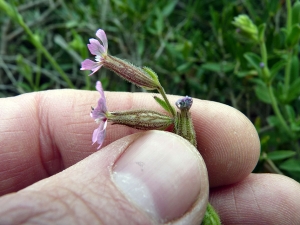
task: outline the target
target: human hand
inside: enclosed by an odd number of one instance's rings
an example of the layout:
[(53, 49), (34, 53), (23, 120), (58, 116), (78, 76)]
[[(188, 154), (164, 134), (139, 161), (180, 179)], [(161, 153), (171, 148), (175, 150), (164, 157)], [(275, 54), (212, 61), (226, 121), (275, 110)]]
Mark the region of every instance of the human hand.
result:
[[(107, 135), (101, 150), (95, 153), (97, 146), (91, 146), (91, 134), (97, 126), (89, 115), (89, 107), (95, 105), (99, 96), (97, 92), (70, 90), (51, 91), (27, 94), (11, 98), (0, 99), (0, 196), (0, 224), (21, 224), (26, 223), (51, 224), (155, 224), (160, 220), (165, 222), (172, 221), (176, 224), (200, 224), (201, 213), (206, 209), (202, 207), (208, 193), (207, 174), (201, 158), (192, 146), (174, 134), (158, 131), (141, 132), (127, 127), (116, 125), (108, 126)], [(191, 111), (197, 136), (198, 147), (207, 167), (210, 186), (210, 202), (216, 208), (224, 224), (300, 224), (300, 185), (291, 179), (280, 175), (264, 174), (250, 174), (258, 161), (260, 146), (258, 136), (253, 126), (246, 117), (233, 108), (218, 103), (195, 100)], [(153, 101), (144, 101), (151, 98), (151, 94), (107, 93), (108, 108), (110, 111), (146, 108), (159, 111), (159, 106)], [(170, 97), (174, 103), (178, 98)], [(140, 194), (145, 195), (142, 199)]]

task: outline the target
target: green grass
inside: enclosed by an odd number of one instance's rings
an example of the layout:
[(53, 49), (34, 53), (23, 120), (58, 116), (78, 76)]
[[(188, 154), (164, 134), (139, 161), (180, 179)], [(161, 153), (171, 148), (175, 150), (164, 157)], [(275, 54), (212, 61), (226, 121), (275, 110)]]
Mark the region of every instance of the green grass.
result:
[[(127, 60), (138, 66), (147, 66), (156, 71), (167, 93), (185, 95), (221, 102), (232, 106), (243, 112), (255, 125), (261, 139), (262, 155), (255, 172), (269, 172), (282, 173), (300, 181), (300, 142), (300, 99), (299, 50), (299, 31), (295, 24), (299, 23), (300, 3), (291, 2), (292, 8), (288, 10), (290, 1), (268, 0), (261, 1), (239, 0), (209, 0), (197, 1), (155, 0), (151, 1), (135, 0), (91, 0), (51, 1), (45, 0), (25, 1), (17, 0), (5, 2), (0, 0), (0, 21), (1, 27), (0, 50), (0, 97), (13, 96), (28, 92), (50, 89), (71, 88), (93, 90), (95, 81), (100, 79), (105, 89), (112, 91), (143, 91), (133, 85), (125, 82), (105, 69), (101, 69), (95, 76), (89, 77), (87, 71), (79, 71), (82, 59), (92, 58), (86, 46), (88, 39), (95, 36), (95, 32), (99, 27), (105, 30), (108, 37), (110, 54)], [(256, 43), (237, 33), (232, 21), (240, 14), (247, 14), (257, 27), (262, 24), (266, 25), (262, 42)], [(264, 71), (258, 66), (261, 61), (268, 64)], [(267, 78), (273, 72), (272, 79)]]

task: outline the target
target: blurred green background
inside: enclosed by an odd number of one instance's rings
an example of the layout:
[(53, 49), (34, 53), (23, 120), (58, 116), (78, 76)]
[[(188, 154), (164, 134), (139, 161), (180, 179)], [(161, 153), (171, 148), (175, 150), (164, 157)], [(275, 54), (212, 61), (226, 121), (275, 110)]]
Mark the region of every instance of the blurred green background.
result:
[[(1, 26), (0, 47), (0, 97), (13, 96), (28, 92), (52, 89), (71, 88), (94, 90), (95, 81), (100, 79), (105, 89), (112, 91), (144, 91), (124, 81), (107, 70), (102, 68), (95, 76), (88, 77), (89, 71), (80, 71), (80, 62), (87, 58), (93, 59), (86, 46), (89, 38), (95, 38), (95, 33), (98, 28), (104, 29), (108, 37), (110, 54), (129, 61), (138, 66), (147, 66), (156, 71), (167, 93), (171, 94), (188, 95), (197, 98), (217, 101), (234, 107), (242, 112), (255, 124), (261, 140), (261, 157), (255, 172), (269, 172), (285, 174), (300, 181), (300, 84), (299, 67), (300, 7), (299, 1), (269, 0), (256, 1), (244, 0), (154, 0), (150, 1), (140, 0), (36, 0), (29, 1), (21, 0), (6, 1), (0, 0), (0, 22)], [(258, 28), (261, 40), (256, 42), (246, 37), (238, 26), (233, 25), (234, 18), (241, 14), (247, 14)]]

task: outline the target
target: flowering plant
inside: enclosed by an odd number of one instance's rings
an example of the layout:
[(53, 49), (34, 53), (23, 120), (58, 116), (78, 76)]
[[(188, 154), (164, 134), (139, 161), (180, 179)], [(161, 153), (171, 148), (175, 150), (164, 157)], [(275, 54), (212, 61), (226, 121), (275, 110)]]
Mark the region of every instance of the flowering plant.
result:
[[(163, 88), (160, 83), (157, 75), (152, 69), (145, 67), (141, 68), (116, 57), (112, 56), (108, 54), (108, 44), (105, 32), (101, 28), (95, 33), (101, 42), (91, 37), (90, 42), (87, 46), (91, 54), (95, 56), (95, 61), (86, 58), (82, 63), (81, 70), (90, 70), (93, 72), (89, 75), (96, 73), (102, 66), (114, 72), (122, 78), (140, 87), (150, 90), (156, 90), (161, 94), (162, 98), (155, 96), (154, 98), (159, 105), (167, 112), (163, 114), (150, 110), (135, 110), (112, 112), (108, 111), (104, 92), (100, 81), (97, 81), (96, 88), (100, 94), (97, 106), (93, 108), (90, 114), (93, 119), (99, 124), (98, 128), (94, 130), (92, 137), (93, 144), (97, 142), (99, 146), (98, 147), (99, 150), (105, 138), (107, 123), (112, 121), (112, 124), (119, 124), (143, 130), (157, 129), (164, 130), (173, 125), (173, 131), (187, 140), (196, 147), (197, 143), (190, 111), (193, 101), (191, 97), (187, 96), (179, 99), (175, 104), (180, 112), (176, 112), (174, 107), (170, 103)], [(210, 221), (217, 221), (213, 224), (220, 224), (218, 216), (210, 204), (208, 204), (207, 211), (204, 220), (204, 224), (206, 219)]]

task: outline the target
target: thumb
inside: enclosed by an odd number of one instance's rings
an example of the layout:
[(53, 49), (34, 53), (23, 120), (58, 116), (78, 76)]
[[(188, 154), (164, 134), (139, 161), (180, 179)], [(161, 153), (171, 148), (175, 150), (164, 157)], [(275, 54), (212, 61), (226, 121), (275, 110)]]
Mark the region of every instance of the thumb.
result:
[(78, 163), (60, 173), (36, 183), (18, 192), (4, 196), (0, 198), (0, 224), (21, 224), (25, 223), (46, 224), (160, 224), (166, 223), (179, 224), (199, 224), (204, 216), (208, 199), (208, 180), (206, 168), (203, 159), (195, 148), (185, 140), (175, 134), (159, 131), (147, 131), (125, 137), (109, 145)]

